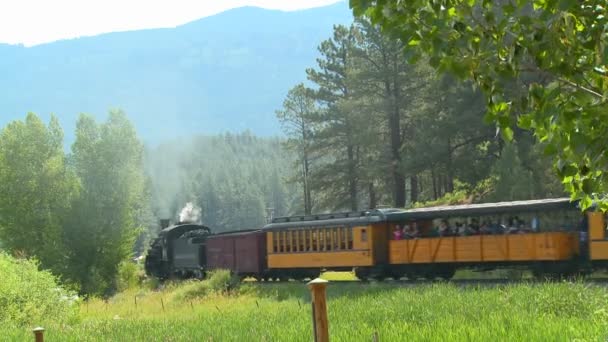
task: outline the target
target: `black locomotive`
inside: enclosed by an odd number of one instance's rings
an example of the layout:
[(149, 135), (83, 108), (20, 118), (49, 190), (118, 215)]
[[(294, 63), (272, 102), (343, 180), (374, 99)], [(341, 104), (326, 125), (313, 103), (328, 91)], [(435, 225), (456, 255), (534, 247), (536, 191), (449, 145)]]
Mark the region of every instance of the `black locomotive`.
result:
[(201, 278), (204, 274), (204, 268), (206, 255), (205, 246), (206, 237), (211, 234), (211, 230), (206, 226), (185, 222), (170, 226), (168, 220), (161, 220), (161, 230), (158, 237), (152, 241), (150, 248), (145, 259), (145, 270), (147, 275), (162, 279), (166, 279), (172, 277), (177, 277), (181, 278), (194, 277)]

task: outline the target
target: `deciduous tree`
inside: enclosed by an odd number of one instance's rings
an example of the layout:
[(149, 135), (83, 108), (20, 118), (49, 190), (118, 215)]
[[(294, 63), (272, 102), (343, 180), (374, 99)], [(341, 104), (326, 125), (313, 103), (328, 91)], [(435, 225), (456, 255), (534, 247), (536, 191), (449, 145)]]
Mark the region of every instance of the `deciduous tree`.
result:
[[(608, 208), (604, 195), (608, 186), (608, 156), (605, 152), (605, 138), (608, 132), (608, 70), (608, 59), (606, 2), (602, 0), (568, 1), (546, 0), (503, 0), (499, 1), (473, 0), (413, 0), (409, 1), (363, 0), (349, 0), (356, 16), (367, 16), (387, 33), (407, 43), (406, 49), (413, 62), (424, 55), (439, 72), (449, 72), (461, 78), (473, 81), (485, 94), (487, 109), (486, 120), (497, 124), (506, 140), (512, 139), (514, 125), (531, 130), (546, 147), (545, 152), (553, 157), (558, 174), (573, 198), (581, 198), (585, 207), (594, 199), (603, 200), (602, 208)], [(514, 85), (520, 86), (525, 92), (513, 92)]]

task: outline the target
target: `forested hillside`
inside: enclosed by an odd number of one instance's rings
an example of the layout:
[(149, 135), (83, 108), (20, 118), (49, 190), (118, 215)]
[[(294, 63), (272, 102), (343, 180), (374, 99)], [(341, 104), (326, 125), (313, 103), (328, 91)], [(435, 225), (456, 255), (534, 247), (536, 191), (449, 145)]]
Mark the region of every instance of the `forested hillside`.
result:
[(205, 133), (216, 134), (227, 131), (238, 132), (249, 129), (256, 134), (270, 136), (281, 132), (272, 114), (291, 84), (303, 76), (305, 67), (314, 62), (317, 55), (316, 46), (331, 32), (333, 24), (348, 23), (353, 19), (346, 2), (342, 2), (331, 6), (288, 12), (249, 7), (238, 8), (173, 28), (120, 32), (56, 42), (32, 47), (15, 46), (0, 44), (0, 114), (0, 127), (30, 111), (36, 112), (46, 121), (52, 112), (57, 115), (66, 132), (67, 144), (73, 142), (73, 127), (79, 113), (86, 112), (100, 119), (109, 109), (119, 108), (129, 113), (138, 133), (146, 143), (162, 142), (176, 135)]
[(286, 215), (298, 210), (301, 197), (296, 191), (295, 185), (287, 185), (287, 179), (293, 158), (290, 153), (282, 148), (280, 138), (259, 138), (248, 132), (236, 134), (228, 133), (216, 136), (197, 136), (171, 141), (146, 151), (146, 166), (150, 179), (153, 208), (156, 216), (160, 218), (170, 218), (174, 223), (180, 211), (187, 202), (192, 202), (202, 209), (201, 221), (216, 231), (257, 228), (265, 224), (271, 215), (278, 216)]

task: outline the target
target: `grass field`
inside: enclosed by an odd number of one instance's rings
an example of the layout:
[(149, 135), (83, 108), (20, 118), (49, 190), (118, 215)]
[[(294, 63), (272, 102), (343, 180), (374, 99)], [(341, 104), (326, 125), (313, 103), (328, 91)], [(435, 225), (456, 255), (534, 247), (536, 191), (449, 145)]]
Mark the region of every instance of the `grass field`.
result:
[[(376, 331), (380, 341), (425, 341), (432, 340), (505, 341), (605, 341), (608, 335), (608, 289), (599, 286), (580, 283), (521, 284), (490, 287), (461, 287), (450, 284), (434, 284), (406, 287), (393, 283), (373, 283), (365, 285), (358, 282), (334, 282), (328, 286), (328, 309), (331, 341), (370, 341)], [(308, 291), (304, 283), (291, 282), (279, 284), (246, 283), (229, 295), (200, 291), (200, 283), (188, 283), (170, 286), (161, 291), (131, 290), (119, 294), (108, 301), (92, 300), (81, 304), (78, 321), (68, 325), (55, 324), (50, 316), (46, 322), (38, 322), (47, 329), (45, 336), (47, 341), (312, 341), (311, 312)], [(19, 341), (34, 340), (29, 328), (0, 326), (0, 340)], [(326, 274), (327, 278), (348, 278), (349, 274)]]

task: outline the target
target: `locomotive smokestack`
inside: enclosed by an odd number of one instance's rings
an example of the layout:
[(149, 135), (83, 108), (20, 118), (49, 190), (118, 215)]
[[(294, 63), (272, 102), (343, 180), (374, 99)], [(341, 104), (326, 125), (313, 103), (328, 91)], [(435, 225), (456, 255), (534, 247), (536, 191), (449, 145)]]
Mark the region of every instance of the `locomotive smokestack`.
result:
[(170, 223), (170, 219), (160, 219), (160, 222), (161, 230), (165, 228), (169, 227)]

